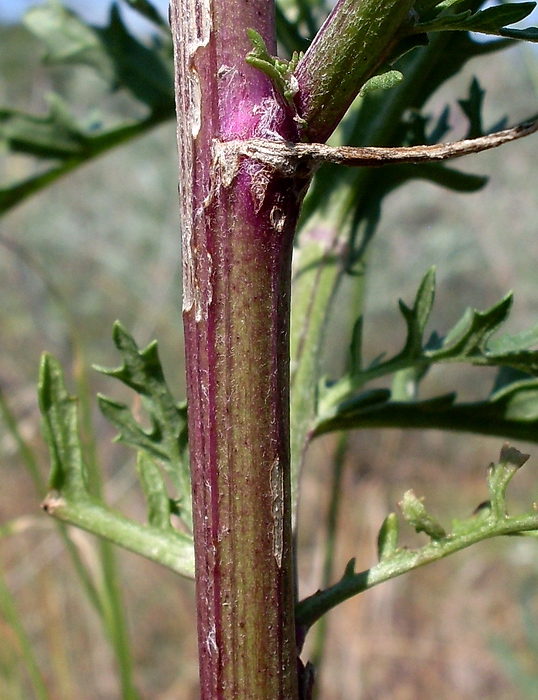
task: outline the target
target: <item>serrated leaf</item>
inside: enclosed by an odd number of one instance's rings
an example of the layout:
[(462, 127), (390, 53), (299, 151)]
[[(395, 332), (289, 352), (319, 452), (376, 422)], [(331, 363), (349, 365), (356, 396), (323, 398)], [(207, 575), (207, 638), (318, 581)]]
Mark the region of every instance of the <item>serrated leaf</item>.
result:
[[(352, 111), (342, 126), (344, 142), (355, 146), (383, 145), (389, 146), (408, 145), (408, 125), (403, 121), (398, 125), (391, 116), (390, 123), (383, 123), (380, 116), (391, 114), (386, 108), (385, 102), (398, 105), (404, 115), (406, 109), (416, 111), (422, 109), (429, 98), (442, 84), (460, 71), (467, 61), (503, 49), (510, 45), (509, 41), (476, 42), (466, 33), (433, 36), (429, 46), (405, 56), (394, 66), (406, 76), (405, 82), (394, 87), (387, 96), (376, 91), (365, 96), (358, 111)], [(439, 164), (426, 163), (410, 166), (385, 166), (384, 170), (353, 171), (335, 167), (324, 166), (317, 172), (302, 209), (301, 224), (305, 223), (315, 211), (332, 221), (336, 215), (341, 220), (343, 211), (348, 213), (350, 260), (349, 269), (362, 258), (375, 233), (381, 210), (380, 202), (396, 188), (417, 177), (463, 192), (474, 192), (486, 183), (487, 178), (463, 173)]]
[(52, 467), (48, 493), (42, 505), (46, 512), (62, 521), (72, 524), (139, 554), (173, 570), (182, 575), (190, 577), (194, 576), (193, 537), (170, 526), (170, 504), (164, 492), (164, 483), (157, 483), (157, 474), (149, 462), (150, 458), (143, 455), (139, 464), (142, 472), (142, 485), (148, 497), (150, 525), (146, 526), (127, 518), (104, 504), (90, 493), (79, 433), (76, 399), (68, 394), (61, 366), (51, 355), (44, 354), (41, 361), (38, 391), (40, 409), (43, 417), (43, 433), (49, 448)]
[(38, 389), (39, 406), (43, 419), (43, 433), (48, 446), (51, 458), (51, 474), (49, 484), (50, 489), (74, 498), (88, 498), (86, 466), (84, 462), (80, 440), (76, 398), (68, 394), (62, 369), (57, 360), (49, 354), (43, 354), (41, 362)]
[(507, 319), (514, 298), (509, 294), (498, 303), (483, 313), (473, 309), (467, 309), (462, 317), (441, 342), (441, 346), (437, 349), (426, 350), (425, 355), (428, 359), (435, 361), (446, 360), (464, 361), (463, 360), (480, 361), (488, 356), (493, 358), (493, 354), (488, 352), (487, 344), (490, 338)]
[(511, 383), (494, 392), (485, 400), (461, 403), (457, 402), (455, 392), (423, 401), (396, 401), (388, 399), (363, 406), (358, 395), (356, 404), (351, 399), (346, 402), (345, 408), (339, 407), (332, 413), (320, 414), (314, 427), (314, 436), (337, 431), (361, 428), (393, 428), (436, 429), (460, 432), (466, 432), (528, 441), (538, 443), (538, 379), (532, 378)]
[(94, 368), (101, 373), (116, 378), (131, 388), (140, 396), (142, 404), (151, 422), (151, 429), (145, 430), (135, 418), (127, 406), (102, 396), (98, 399), (100, 408), (105, 416), (119, 429), (119, 440), (161, 461), (173, 484), (177, 491), (177, 500), (181, 502), (182, 516), (190, 527), (192, 517), (190, 491), (190, 478), (187, 449), (187, 425), (186, 404), (177, 404), (167, 386), (158, 354), (157, 342), (152, 342), (141, 352), (130, 334), (117, 322), (113, 332), (114, 342), (123, 359), (123, 363), (118, 369)]

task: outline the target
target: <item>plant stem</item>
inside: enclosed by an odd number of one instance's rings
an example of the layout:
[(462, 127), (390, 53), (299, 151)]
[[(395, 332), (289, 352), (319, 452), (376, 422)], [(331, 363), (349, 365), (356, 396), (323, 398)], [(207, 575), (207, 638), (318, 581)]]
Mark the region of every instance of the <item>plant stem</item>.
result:
[(289, 456), (289, 312), (292, 242), (305, 181), (280, 175), (269, 166), (247, 159), (232, 161), (219, 157), (221, 142), (252, 137), (273, 138), (275, 134), (297, 141), (297, 130), (291, 111), (274, 91), (268, 78), (246, 64), (245, 57), (251, 47), (245, 30), (255, 28), (272, 52), (276, 48), (272, 5), (265, 0), (251, 2), (178, 0), (170, 6), (177, 72), (176, 86), (181, 185), (184, 274), (184, 313), (197, 591), (201, 699), (293, 700), (299, 697), (295, 640)]
[(299, 86), (297, 101), (300, 115), (307, 123), (306, 135), (309, 141), (324, 142), (341, 120), (362, 86), (382, 65), (389, 54), (399, 30), (413, 4), (413, 0), (339, 0), (299, 64), (295, 73)]

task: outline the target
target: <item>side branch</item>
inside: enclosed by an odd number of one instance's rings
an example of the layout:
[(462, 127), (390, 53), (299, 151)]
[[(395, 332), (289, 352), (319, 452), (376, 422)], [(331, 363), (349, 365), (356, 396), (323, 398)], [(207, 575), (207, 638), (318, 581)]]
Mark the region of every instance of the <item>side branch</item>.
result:
[(538, 117), (514, 127), (473, 139), (467, 139), (451, 143), (415, 146), (411, 147), (333, 147), (323, 144), (292, 143), (278, 140), (252, 139), (241, 141), (231, 141), (217, 144), (221, 163), (225, 161), (229, 164), (240, 156), (251, 158), (271, 167), (286, 176), (295, 176), (299, 167), (312, 172), (324, 162), (329, 162), (351, 167), (379, 167), (387, 164), (416, 163), (447, 160), (474, 153), (478, 153), (530, 135), (538, 131)]

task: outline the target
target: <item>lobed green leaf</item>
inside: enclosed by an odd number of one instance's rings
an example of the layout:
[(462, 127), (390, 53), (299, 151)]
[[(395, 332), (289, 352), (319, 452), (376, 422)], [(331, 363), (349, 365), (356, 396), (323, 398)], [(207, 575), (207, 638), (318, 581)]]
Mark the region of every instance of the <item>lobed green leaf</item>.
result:
[(424, 532), (431, 541), (418, 549), (410, 549), (397, 546), (398, 530), (396, 515), (392, 513), (385, 519), (378, 536), (379, 562), (366, 571), (355, 573), (355, 559), (351, 560), (337, 583), (300, 601), (296, 607), (296, 621), (303, 634), (328, 611), (350, 598), (383, 582), (435, 561), (439, 560), (484, 540), (499, 536), (520, 535), (538, 536), (538, 515), (535, 504), (528, 512), (521, 516), (509, 516), (506, 504), (506, 488), (513, 476), (529, 457), (515, 448), (504, 444), (498, 462), (490, 465), (487, 474), (487, 484), (490, 501), (481, 504), (469, 518), (454, 521), (452, 533), (447, 533), (435, 517), (425, 509), (423, 501), (408, 490), (400, 504), (404, 518), (417, 532)]
[(117, 322), (114, 326), (113, 336), (115, 345), (123, 359), (123, 363), (119, 368), (113, 369), (95, 367), (99, 372), (116, 378), (134, 390), (140, 397), (142, 405), (148, 415), (151, 425), (149, 430), (145, 430), (126, 405), (103, 396), (98, 397), (99, 406), (102, 412), (119, 430), (118, 440), (162, 463), (176, 490), (174, 499), (180, 503), (181, 516), (190, 528), (192, 521), (192, 516), (188, 454), (187, 416), (185, 403), (178, 404), (172, 395), (166, 383), (159, 357), (157, 343), (153, 342), (141, 352), (130, 334)]
[[(390, 359), (377, 358), (368, 367), (362, 368), (362, 320), (357, 321), (352, 335), (350, 369), (339, 381), (320, 385), (317, 417), (312, 435), (358, 427), (429, 427), (514, 437), (538, 441), (538, 326), (523, 333), (491, 339), (507, 319), (512, 303), (512, 296), (508, 295), (484, 313), (470, 308), (443, 338), (434, 332), (425, 342), (425, 330), (431, 315), (435, 293), (435, 276), (432, 268), (425, 275), (419, 287), (412, 308), (400, 301), (400, 310), (407, 325), (407, 337), (402, 350)], [(419, 383), (433, 364), (448, 362), (469, 363), (474, 365), (500, 367), (499, 376), (490, 395), (486, 400), (461, 404), (456, 402), (455, 393), (423, 401), (417, 400)], [(392, 390), (380, 389), (364, 391), (363, 387), (371, 380), (394, 374)]]
[(416, 23), (411, 31), (420, 33), (442, 31), (470, 31), (497, 36), (509, 36), (522, 40), (533, 41), (537, 40), (535, 35), (538, 29), (534, 28), (522, 30), (506, 30), (507, 26), (518, 22), (529, 16), (536, 6), (536, 2), (508, 3), (498, 5), (474, 12), (468, 9), (456, 14), (445, 14), (443, 10), (457, 3), (451, 2), (448, 6), (443, 3), (436, 6), (442, 11), (434, 19)]
[(145, 526), (124, 516), (106, 505), (90, 493), (86, 469), (79, 432), (76, 398), (68, 394), (62, 369), (57, 360), (48, 354), (44, 354), (41, 362), (38, 392), (40, 409), (43, 417), (43, 433), (49, 449), (52, 467), (48, 493), (42, 505), (45, 511), (57, 519), (77, 526), (167, 567), (182, 575), (190, 577), (194, 576), (194, 561), (192, 537), (173, 528), (170, 521), (172, 505), (166, 494), (162, 476), (149, 456), (140, 454), (138, 465), (142, 486), (148, 500), (148, 514), (149, 524)]

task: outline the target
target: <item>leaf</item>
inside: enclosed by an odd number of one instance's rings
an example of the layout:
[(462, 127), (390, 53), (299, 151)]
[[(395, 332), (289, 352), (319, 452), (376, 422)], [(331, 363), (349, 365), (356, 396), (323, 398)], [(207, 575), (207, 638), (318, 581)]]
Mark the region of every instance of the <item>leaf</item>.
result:
[(473, 78), (470, 88), (468, 99), (462, 100), (458, 100), (459, 105), (465, 114), (469, 122), (469, 127), (465, 138), (477, 138), (485, 134), (482, 124), (482, 110), (485, 91), (481, 88), (477, 79)]
[[(351, 370), (336, 382), (321, 384), (314, 435), (357, 427), (431, 427), (513, 437), (538, 441), (538, 326), (523, 333), (492, 338), (506, 320), (512, 304), (512, 296), (508, 295), (484, 313), (470, 308), (443, 338), (434, 332), (425, 343), (424, 336), (433, 306), (435, 290), (434, 270), (430, 269), (419, 286), (412, 308), (400, 301), (400, 309), (407, 325), (407, 336), (403, 349), (392, 358), (376, 360), (367, 367), (361, 367), (362, 324), (358, 322), (353, 332)], [(490, 397), (485, 401), (457, 405), (455, 393), (421, 401), (417, 400), (417, 386), (432, 364), (447, 362), (469, 363), (481, 366), (497, 366), (501, 370)], [(394, 374), (392, 391), (381, 389), (364, 391), (363, 387), (370, 381)]]
[(437, 163), (421, 163), (413, 167), (413, 179), (422, 179), (441, 186), (453, 191), (463, 193), (473, 193), (483, 188), (488, 183), (488, 177), (465, 172)]
[(425, 275), (417, 292), (414, 304), (412, 308), (407, 307), (403, 301), (399, 300), (400, 310), (406, 322), (408, 331), (406, 343), (401, 353), (404, 356), (411, 358), (418, 358), (422, 353), (422, 338), (432, 310), (435, 294), (435, 268), (432, 267)]
[(38, 387), (38, 395), (40, 410), (43, 417), (43, 432), (51, 457), (51, 474), (49, 484), (50, 489), (74, 498), (89, 498), (86, 466), (83, 458), (79, 430), (76, 398), (68, 394), (62, 369), (57, 360), (46, 352), (42, 357)]
[(521, 452), (515, 448), (505, 444), (501, 450), (499, 462), (490, 464), (487, 474), (487, 483), (490, 499), (491, 515), (498, 520), (505, 519), (508, 515), (506, 504), (506, 490), (509, 483), (514, 475), (529, 459), (530, 455)]
[[(85, 65), (96, 71), (104, 80), (110, 89), (125, 89), (135, 99), (143, 103), (150, 112), (137, 119), (107, 127), (93, 120), (75, 118), (72, 111), (58, 94), (49, 98), (50, 109), (48, 115), (33, 115), (10, 109), (0, 110), (0, 140), (12, 153), (23, 153), (42, 159), (59, 161), (53, 165), (47, 163), (47, 169), (21, 182), (17, 182), (0, 189), (0, 215), (79, 166), (106, 151), (138, 136), (174, 117), (173, 76), (173, 63), (170, 32), (148, 47), (129, 33), (123, 24), (117, 6), (112, 7), (109, 27), (92, 27), (57, 2), (32, 8), (25, 17), (27, 28), (44, 43), (47, 51), (45, 59), (48, 63), (72, 66)], [(145, 0), (135, 1), (149, 12), (150, 4)]]
[(124, 0), (129, 7), (136, 11), (142, 16), (159, 28), (168, 32), (169, 28), (166, 22), (154, 6), (147, 0)]
[(158, 45), (150, 47), (144, 45), (128, 32), (122, 21), (117, 5), (112, 5), (109, 26), (97, 29), (107, 54), (114, 67), (116, 85), (129, 91), (132, 96), (139, 100), (153, 110), (163, 108), (174, 102), (174, 85), (172, 55), (169, 35), (166, 46), (162, 48)]
[(188, 462), (188, 445), (186, 403), (178, 404), (171, 394), (165, 381), (158, 353), (157, 343), (153, 342), (143, 350), (139, 350), (132, 336), (117, 321), (113, 331), (114, 342), (123, 359), (121, 367), (114, 369), (94, 368), (101, 373), (118, 379), (132, 389), (140, 396), (142, 404), (149, 417), (151, 425), (149, 430), (144, 429), (126, 405), (103, 396), (98, 397), (99, 406), (102, 412), (120, 431), (117, 439), (161, 462), (169, 476), (177, 491), (177, 498), (181, 504), (182, 516), (190, 527), (192, 516), (191, 510), (190, 477)]
[(517, 29), (503, 28), (500, 32), (500, 36), (506, 37), (506, 38), (537, 43), (538, 41), (538, 27), (530, 27), (525, 29)]
[[(47, 51), (45, 59), (48, 63), (91, 66), (112, 88), (125, 88), (135, 97), (153, 109), (159, 107), (173, 99), (173, 70), (170, 38), (168, 34), (166, 43), (150, 48), (143, 44), (127, 31), (116, 4), (112, 4), (109, 25), (104, 27), (94, 27), (87, 24), (72, 11), (55, 3), (32, 8), (24, 17), (24, 24), (46, 45)], [(141, 2), (145, 7), (149, 3)]]
[(360, 428), (392, 428), (433, 429), (480, 434), (534, 442), (538, 442), (538, 378), (515, 382), (492, 394), (486, 400), (471, 402), (456, 402), (456, 394), (452, 393), (421, 401), (394, 401), (389, 397), (376, 403), (363, 404), (360, 393), (354, 401), (350, 399), (332, 413), (319, 414), (313, 429), (313, 437), (327, 433)]
[(48, 99), (50, 106), (49, 114), (44, 117), (35, 116), (21, 112), (6, 110), (0, 110), (0, 137), (8, 146), (11, 150), (48, 159), (69, 158), (79, 153), (85, 139), (85, 134), (68, 110), (67, 106), (58, 95), (50, 95)]
[(535, 27), (530, 30), (505, 30), (506, 26), (516, 23), (528, 17), (536, 6), (536, 2), (523, 2), (521, 3), (509, 3), (497, 5), (473, 13), (469, 10), (456, 14), (441, 14), (431, 21), (425, 22), (420, 22), (413, 27), (412, 32), (453, 31), (472, 31), (485, 34), (499, 36), (507, 36), (506, 31), (511, 35), (514, 31), (518, 32), (514, 38), (536, 41), (533, 34), (538, 31)]
[(0, 189), (0, 214), (5, 213), (32, 194), (36, 193), (89, 160), (148, 131), (168, 119), (173, 113), (173, 105), (170, 105), (170, 111), (155, 112), (148, 117), (137, 122), (126, 123), (110, 129), (104, 129), (97, 132), (79, 126), (71, 116), (65, 114), (62, 103), (56, 95), (51, 101), (54, 107), (47, 117), (38, 117), (13, 110), (0, 111), (0, 144), (3, 140), (12, 151), (60, 161), (59, 165), (54, 165), (44, 172), (7, 187)]
[(296, 624), (304, 636), (312, 625), (330, 610), (350, 598), (383, 582), (448, 556), (487, 539), (502, 536), (538, 536), (538, 515), (535, 503), (523, 516), (508, 516), (506, 504), (506, 487), (517, 470), (527, 461), (528, 457), (515, 448), (505, 444), (502, 449), (499, 460), (488, 468), (487, 483), (490, 500), (486, 507), (483, 503), (471, 517), (463, 521), (455, 521), (453, 531), (447, 534), (438, 521), (425, 510), (422, 499), (417, 498), (411, 490), (407, 492), (400, 504), (405, 519), (419, 532), (425, 531), (431, 541), (418, 549), (397, 547), (397, 531), (394, 514), (389, 515), (382, 525), (378, 539), (380, 556), (377, 564), (365, 571), (355, 573), (355, 558), (348, 563), (340, 580), (323, 590), (319, 590), (297, 603), (295, 611)]
[(137, 459), (137, 469), (138, 475), (144, 494), (148, 511), (148, 520), (149, 524), (161, 529), (171, 528), (171, 504), (161, 472), (153, 460), (145, 452), (139, 451)]
[(289, 20), (278, 2), (276, 4), (276, 26), (278, 42), (284, 47), (290, 58), (294, 52), (304, 52), (308, 49), (309, 41), (299, 33), (298, 22), (293, 22)]
[(104, 46), (98, 30), (84, 22), (75, 12), (58, 3), (52, 3), (31, 8), (23, 17), (23, 24), (39, 39), (43, 42), (46, 48), (45, 62), (53, 64), (63, 63), (69, 65), (86, 65), (92, 67), (106, 82), (111, 83), (115, 81), (115, 73), (113, 63)]
[(398, 548), (399, 524), (398, 519), (395, 513), (390, 513), (385, 519), (379, 531), (377, 540), (378, 556), (380, 560), (384, 559), (392, 555)]
[[(393, 66), (404, 74), (405, 80), (387, 93), (376, 91), (367, 94), (360, 102), (360, 109), (351, 110), (342, 127), (342, 138), (345, 143), (356, 146), (384, 145), (388, 146), (417, 145), (413, 138), (417, 136), (415, 126), (404, 117), (410, 109), (416, 115), (440, 86), (459, 72), (469, 60), (503, 49), (510, 45), (509, 41), (476, 42), (467, 33), (433, 34), (428, 46), (422, 47), (404, 56)], [(382, 170), (370, 169), (366, 172), (350, 171), (336, 167), (324, 166), (317, 172), (302, 209), (301, 225), (305, 224), (314, 212), (332, 222), (336, 217), (340, 222), (347, 212), (345, 222), (349, 232), (349, 271), (362, 258), (375, 233), (383, 200), (393, 190), (418, 177), (461, 192), (474, 192), (487, 182), (487, 178), (458, 171), (440, 164), (427, 163), (412, 166), (385, 166)], [(446, 128), (443, 134), (439, 128), (439, 139), (445, 138)]]
[(48, 354), (44, 354), (41, 361), (38, 394), (40, 408), (43, 418), (43, 433), (49, 449), (52, 467), (48, 493), (42, 504), (43, 509), (51, 516), (84, 529), (165, 566), (184, 576), (194, 577), (193, 537), (170, 526), (170, 503), (164, 493), (164, 484), (147, 457), (143, 455), (139, 462), (143, 489), (147, 495), (150, 525), (144, 526), (110, 508), (90, 493), (79, 433), (76, 398), (68, 394), (62, 369), (57, 360)]
[(370, 78), (362, 87), (359, 93), (359, 97), (363, 97), (370, 92), (379, 89), (386, 90), (393, 87), (403, 80), (403, 75), (400, 71), (392, 69), (388, 69), (383, 72)]

